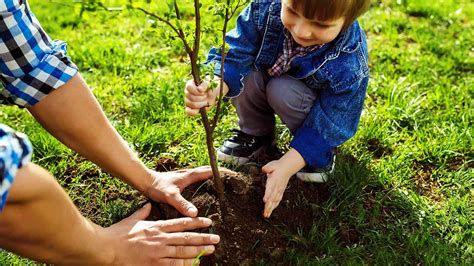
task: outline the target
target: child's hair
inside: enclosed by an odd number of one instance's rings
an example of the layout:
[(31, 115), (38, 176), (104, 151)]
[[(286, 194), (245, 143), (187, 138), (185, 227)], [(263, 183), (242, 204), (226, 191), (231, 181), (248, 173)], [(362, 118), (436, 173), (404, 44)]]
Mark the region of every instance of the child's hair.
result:
[(288, 3), (294, 9), (302, 13), (303, 16), (308, 19), (317, 19), (322, 21), (333, 20), (343, 17), (345, 18), (344, 24), (342, 30), (346, 29), (360, 16), (368, 10), (370, 2), (370, 0), (289, 0)]

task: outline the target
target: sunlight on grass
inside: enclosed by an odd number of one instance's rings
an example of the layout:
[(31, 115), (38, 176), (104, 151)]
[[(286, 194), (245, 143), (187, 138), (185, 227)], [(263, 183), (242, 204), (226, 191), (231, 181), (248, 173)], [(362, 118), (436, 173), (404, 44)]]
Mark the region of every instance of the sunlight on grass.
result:
[[(359, 21), (367, 33), (370, 51), (371, 78), (366, 102), (358, 133), (338, 150), (337, 171), (329, 183), (331, 195), (327, 202), (307, 210), (320, 214), (320, 220), (315, 221), (310, 231), (292, 231), (281, 225), (288, 241), (299, 247), (286, 251), (284, 264), (472, 264), (474, 255), (473, 220), (474, 151), (473, 130), (474, 111), (473, 100), (474, 68), (473, 31), (474, 4), (469, 1), (437, 1), (383, 0), (373, 2), (370, 11)], [(207, 164), (204, 131), (199, 120), (185, 116), (183, 105), (183, 87), (189, 76), (186, 58), (178, 43), (163, 38), (165, 28), (150, 21), (144, 15), (124, 8), (123, 12), (88, 11), (79, 19), (78, 6), (69, 0), (55, 1), (29, 0), (31, 7), (53, 39), (67, 40), (70, 55), (79, 68), (113, 124), (150, 167), (155, 167), (158, 159), (164, 157), (172, 159), (182, 167), (192, 167)], [(145, 200), (137, 192), (99, 169), (56, 141), (23, 110), (13, 107), (2, 107), (0, 114), (1, 122), (28, 134), (34, 145), (34, 161), (51, 171), (65, 188), (83, 214), (101, 225), (109, 225), (131, 213)], [(216, 131), (216, 148), (229, 134), (228, 130), (236, 126), (237, 117), (229, 107)], [(0, 265), (33, 263), (0, 250)], [(204, 34), (204, 56), (212, 41), (212, 33)], [(219, 24), (215, 18), (204, 17), (206, 26)], [(123, 6), (128, 1), (104, 1), (111, 6)], [(290, 135), (278, 126), (285, 140), (280, 146), (286, 146)], [(265, 266), (269, 262), (254, 262)]]

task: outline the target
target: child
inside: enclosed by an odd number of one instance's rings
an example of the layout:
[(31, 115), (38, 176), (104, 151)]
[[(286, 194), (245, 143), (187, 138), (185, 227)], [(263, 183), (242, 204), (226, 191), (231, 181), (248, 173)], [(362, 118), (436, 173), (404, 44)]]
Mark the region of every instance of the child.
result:
[[(239, 15), (235, 28), (227, 34), (226, 41), (229, 47), (224, 66), (224, 95), (231, 100), (238, 114), (240, 130), (233, 130), (234, 135), (225, 141), (218, 151), (219, 160), (240, 164), (252, 159), (274, 144), (275, 119), (274, 114), (278, 115), (294, 136), (289, 149), (281, 158), (265, 165), (262, 169), (268, 176), (264, 198), (265, 205), (264, 216), (269, 217), (281, 200), (290, 177), (294, 175), (305, 181), (324, 182), (328, 173), (333, 172), (335, 160), (334, 149), (354, 135), (357, 129), (365, 97), (369, 74), (366, 38), (356, 19), (368, 9), (370, 0), (255, 0)], [(186, 112), (190, 115), (196, 115), (200, 108), (214, 105), (219, 89), (207, 90), (208, 81), (197, 87), (191, 79), (186, 85)], [(220, 49), (212, 48), (208, 56), (208, 62), (215, 64), (215, 74), (220, 75)]]

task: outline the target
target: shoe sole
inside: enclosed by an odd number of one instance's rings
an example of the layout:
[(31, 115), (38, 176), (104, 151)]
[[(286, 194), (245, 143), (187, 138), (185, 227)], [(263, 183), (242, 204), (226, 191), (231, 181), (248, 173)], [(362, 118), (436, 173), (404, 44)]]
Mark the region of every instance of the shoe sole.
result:
[(235, 165), (241, 165), (247, 163), (249, 160), (249, 158), (243, 157), (238, 157), (230, 155), (223, 153), (220, 151), (217, 152), (217, 157), (220, 161)]
[(306, 173), (298, 172), (296, 175), (297, 178), (304, 182), (325, 183), (328, 179), (328, 175), (324, 173)]
[(332, 165), (330, 170), (326, 172), (315, 173), (297, 172), (296, 175), (297, 178), (304, 182), (324, 183), (327, 182), (329, 175), (334, 173), (335, 167), (335, 156), (334, 156)]
[(255, 158), (264, 151), (266, 147), (264, 146), (257, 150), (248, 157), (239, 157), (227, 154), (224, 153), (219, 150), (217, 152), (217, 156), (218, 160), (234, 165), (239, 166), (247, 163), (253, 158)]

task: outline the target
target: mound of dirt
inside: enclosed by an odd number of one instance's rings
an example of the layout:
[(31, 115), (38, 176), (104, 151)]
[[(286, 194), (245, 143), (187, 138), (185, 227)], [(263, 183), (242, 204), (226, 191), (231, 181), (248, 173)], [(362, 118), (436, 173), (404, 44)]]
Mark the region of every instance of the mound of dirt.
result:
[[(289, 240), (284, 233), (291, 232), (308, 232), (316, 218), (310, 208), (312, 204), (320, 204), (328, 199), (330, 195), (327, 186), (323, 184), (311, 184), (305, 183), (295, 178), (291, 179), (279, 207), (274, 211), (269, 219), (263, 218), (262, 214), (264, 205), (263, 200), (265, 189), (266, 175), (254, 169), (253, 173), (247, 174), (225, 175), (225, 202), (219, 202), (210, 180), (192, 185), (183, 192), (183, 196), (194, 204), (199, 209), (199, 216), (208, 217), (212, 219), (214, 223), (210, 231), (221, 236), (221, 242), (217, 247), (214, 255), (206, 257), (201, 260), (201, 265), (249, 265), (259, 261), (280, 263), (285, 250), (294, 245), (294, 242)], [(170, 219), (180, 217), (179, 213), (171, 207), (165, 204), (153, 204), (160, 219)]]

